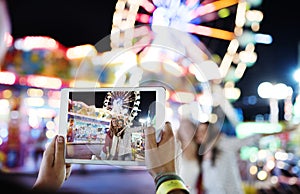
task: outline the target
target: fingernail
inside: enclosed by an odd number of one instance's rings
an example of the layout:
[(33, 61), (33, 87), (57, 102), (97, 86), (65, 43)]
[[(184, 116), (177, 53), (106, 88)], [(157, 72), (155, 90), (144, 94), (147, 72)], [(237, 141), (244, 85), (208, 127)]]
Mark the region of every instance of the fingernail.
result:
[(58, 141), (59, 143), (63, 143), (64, 141), (64, 137), (62, 136), (58, 136)]

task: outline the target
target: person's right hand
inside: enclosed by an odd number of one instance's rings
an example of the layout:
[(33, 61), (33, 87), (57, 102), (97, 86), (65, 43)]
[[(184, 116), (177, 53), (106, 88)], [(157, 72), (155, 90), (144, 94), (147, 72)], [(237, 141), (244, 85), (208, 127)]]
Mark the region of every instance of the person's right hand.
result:
[(145, 160), (148, 171), (154, 179), (157, 175), (164, 173), (175, 173), (176, 169), (175, 168), (175, 138), (171, 127), (171, 123), (170, 122), (166, 122), (163, 130), (161, 135), (161, 140), (158, 144), (156, 141), (155, 130), (153, 127), (148, 127), (145, 131)]

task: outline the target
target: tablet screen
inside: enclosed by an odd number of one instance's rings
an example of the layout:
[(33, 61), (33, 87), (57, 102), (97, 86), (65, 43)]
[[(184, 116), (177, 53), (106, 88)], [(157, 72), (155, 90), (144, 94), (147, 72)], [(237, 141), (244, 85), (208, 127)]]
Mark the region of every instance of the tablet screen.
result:
[(144, 165), (145, 158), (145, 136), (144, 131), (149, 124), (156, 125), (157, 121), (157, 109), (161, 110), (161, 107), (165, 98), (165, 94), (164, 89), (155, 87), (142, 87), (138, 88), (118, 88), (84, 89), (63, 89), (62, 93), (61, 106), (61, 119), (60, 132), (64, 134), (66, 138), (66, 162), (72, 163), (108, 164), (113, 165)]

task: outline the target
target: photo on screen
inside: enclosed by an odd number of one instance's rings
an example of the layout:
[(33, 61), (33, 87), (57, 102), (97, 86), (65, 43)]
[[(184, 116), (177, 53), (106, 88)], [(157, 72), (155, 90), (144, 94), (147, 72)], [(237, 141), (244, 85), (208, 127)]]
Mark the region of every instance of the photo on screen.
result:
[(115, 90), (111, 91), (70, 91), (68, 95), (67, 131), (66, 138), (67, 142), (66, 155), (66, 160), (72, 162), (87, 163), (137, 165), (143, 165), (145, 158), (145, 136), (144, 131), (148, 124), (152, 121), (155, 116), (155, 109), (156, 95), (156, 91), (134, 91)]

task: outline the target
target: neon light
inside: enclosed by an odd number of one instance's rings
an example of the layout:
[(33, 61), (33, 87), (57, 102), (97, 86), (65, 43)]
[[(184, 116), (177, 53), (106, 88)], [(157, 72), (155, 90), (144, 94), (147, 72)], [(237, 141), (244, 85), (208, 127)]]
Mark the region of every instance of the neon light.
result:
[(242, 138), (255, 134), (265, 134), (281, 132), (283, 127), (282, 125), (278, 123), (260, 122), (243, 122), (239, 124), (238, 124), (236, 128), (237, 136), (238, 138)]
[(15, 83), (16, 79), (16, 78), (15, 74), (14, 74), (10, 72), (0, 72), (0, 84), (13, 85)]
[(146, 11), (151, 13), (155, 10), (155, 6), (150, 2), (146, 0), (143, 0), (141, 4), (141, 8), (142, 6)]
[(273, 41), (272, 36), (266, 34), (262, 34), (258, 33), (259, 34), (255, 34), (254, 37), (256, 43), (269, 44), (271, 44)]
[(201, 6), (196, 9), (193, 14), (192, 14), (194, 18), (197, 17), (205, 15), (221, 9), (227, 7), (231, 6), (238, 3), (240, 1), (236, 0), (221, 0), (219, 1), (218, 1)]
[(186, 0), (185, 4), (189, 7), (194, 7), (199, 5), (199, 0)]
[(227, 40), (231, 40), (235, 37), (233, 32), (223, 30), (215, 28), (208, 27), (204, 26), (191, 24), (187, 24), (187, 26), (188, 32), (193, 33), (200, 34), (198, 35), (210, 36), (210, 37), (222, 39)]
[(17, 43), (16, 48), (28, 51), (34, 49), (47, 49), (54, 50), (59, 48), (59, 45), (57, 41), (51, 38), (42, 36), (27, 36), (26, 38), (20, 39), (15, 43)]
[(86, 57), (91, 56), (95, 56), (97, 55), (97, 51), (95, 47), (93, 45), (87, 44), (86, 45), (76, 46), (68, 49), (66, 53), (66, 55), (68, 58), (69, 59), (77, 59)]
[(138, 13), (136, 17), (136, 19), (138, 22), (145, 23), (149, 23), (151, 19), (151, 16), (150, 16), (146, 14), (142, 14)]
[(31, 75), (27, 77), (27, 85), (29, 86), (43, 88), (56, 89), (60, 89), (62, 85), (62, 82), (61, 80), (62, 79), (43, 76), (41, 76)]

